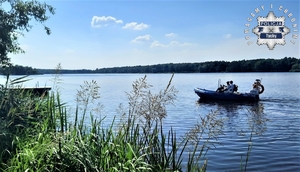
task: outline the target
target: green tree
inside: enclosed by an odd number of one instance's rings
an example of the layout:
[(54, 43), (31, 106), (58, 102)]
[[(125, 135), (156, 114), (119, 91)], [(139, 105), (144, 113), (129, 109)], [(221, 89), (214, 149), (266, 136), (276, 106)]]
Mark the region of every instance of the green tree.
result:
[(300, 62), (296, 63), (295, 63), (292, 67), (290, 71), (293, 72), (300, 72)]
[(19, 37), (24, 35), (23, 32), (29, 32), (32, 27), (33, 26), (29, 24), (31, 20), (35, 20), (43, 25), (48, 35), (51, 33), (50, 29), (43, 23), (49, 19), (49, 14), (54, 14), (54, 8), (48, 4), (39, 2), (34, 0), (25, 1), (19, 0), (0, 0), (0, 63), (1, 67), (6, 67), (11, 66), (10, 58), (8, 56), (9, 53), (24, 53), (24, 52), (19, 45), (18, 40)]

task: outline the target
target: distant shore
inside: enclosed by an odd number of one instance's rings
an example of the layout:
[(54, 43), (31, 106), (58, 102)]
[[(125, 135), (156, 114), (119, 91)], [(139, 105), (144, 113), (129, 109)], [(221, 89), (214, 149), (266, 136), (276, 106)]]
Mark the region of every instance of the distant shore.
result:
[(197, 63), (173, 63), (138, 66), (125, 66), (121, 67), (101, 68), (96, 68), (95, 70), (89, 69), (60, 69), (59, 71), (56, 69), (38, 69), (26, 66), (27, 67), (16, 65), (10, 68), (10, 75), (23, 75), (46, 74), (55, 74), (58, 72), (62, 74), (81, 74), (88, 73), (86, 74), (95, 73), (205, 73), (240, 72), (300, 72), (300, 59), (292, 57), (285, 57), (281, 59), (265, 59), (243, 60), (229, 62), (227, 61), (212, 61)]

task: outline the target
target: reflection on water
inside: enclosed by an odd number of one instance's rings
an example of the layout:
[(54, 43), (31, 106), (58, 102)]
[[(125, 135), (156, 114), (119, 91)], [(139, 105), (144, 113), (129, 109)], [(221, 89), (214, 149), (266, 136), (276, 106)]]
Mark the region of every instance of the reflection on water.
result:
[(249, 114), (247, 115), (249, 124), (249, 126), (254, 133), (258, 135), (262, 135), (267, 129), (267, 124), (266, 124), (269, 120), (264, 112), (264, 107), (262, 103), (257, 103), (249, 109)]
[[(209, 152), (207, 157), (213, 161), (209, 161), (208, 171), (222, 171), (225, 169), (229, 169), (236, 172), (238, 170), (237, 166), (242, 165), (236, 161), (241, 160), (242, 155), (244, 163), (244, 159), (247, 155), (248, 146), (251, 145), (251, 151), (247, 168), (248, 171), (266, 171), (266, 167), (272, 171), (295, 171), (295, 169), (299, 170), (300, 150), (299, 141), (299, 121), (299, 98), (291, 97), (279, 98), (281, 97), (265, 97), (261, 101), (252, 103), (245, 102), (241, 103), (237, 102), (211, 101), (205, 101), (198, 100), (196, 104), (200, 109), (213, 108), (218, 110), (220, 115), (227, 118), (224, 137), (220, 137), (220, 142), (224, 143), (224, 146), (221, 146), (212, 152)], [(230, 166), (225, 162), (231, 162)], [(278, 163), (278, 161), (283, 162), (285, 163)]]
[[(249, 128), (254, 134), (261, 135), (267, 130), (267, 126), (266, 122), (270, 121), (269, 120), (264, 112), (264, 104), (260, 102), (238, 102), (218, 101), (214, 101), (206, 100), (204, 101), (200, 99), (196, 102), (200, 106), (213, 106), (219, 111), (221, 115), (225, 115), (227, 118), (228, 124), (230, 128), (234, 127), (235, 129), (240, 128), (239, 134), (244, 135), (245, 135), (245, 125), (240, 126), (240, 124), (244, 124), (245, 121), (246, 122), (248, 126), (248, 130)], [(241, 111), (245, 110), (243, 111), (247, 110), (244, 113), (246, 118), (241, 117), (236, 117), (237, 115), (241, 115)], [(236, 121), (237, 118), (240, 120)]]

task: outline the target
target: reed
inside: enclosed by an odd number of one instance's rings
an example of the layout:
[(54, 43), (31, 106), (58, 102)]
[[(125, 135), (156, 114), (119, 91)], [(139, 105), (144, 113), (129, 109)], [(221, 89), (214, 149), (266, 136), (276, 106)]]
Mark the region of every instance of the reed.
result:
[[(262, 135), (267, 129), (267, 124), (266, 124), (269, 120), (263, 112), (263, 109), (264, 107), (257, 104), (255, 107), (254, 105), (252, 109), (248, 109), (248, 113), (245, 115), (247, 115), (249, 128), (250, 135), (247, 139), (248, 143), (247, 152), (244, 161), (243, 156), (241, 156), (240, 171), (246, 172), (247, 170), (249, 160), (251, 151), (252, 151), (253, 145), (253, 135)], [(245, 136), (247, 134), (242, 133), (242, 135), (244, 135)]]
[[(5, 119), (5, 127), (1, 127), (1, 135), (7, 142), (1, 142), (1, 171), (12, 171), (205, 171), (207, 163), (205, 155), (209, 149), (217, 143), (218, 135), (222, 134), (223, 119), (219, 119), (216, 111), (201, 118), (197, 124), (183, 137), (177, 136), (176, 132), (171, 128), (167, 131), (163, 126), (163, 121), (167, 114), (166, 106), (175, 103), (177, 90), (171, 85), (173, 74), (165, 89), (155, 94), (151, 90), (151, 85), (147, 83), (146, 76), (135, 81), (132, 86), (132, 91), (128, 93), (128, 108), (121, 105), (118, 110), (121, 116), (116, 116), (108, 127), (104, 126), (105, 117), (101, 118), (98, 111), (88, 106), (101, 97), (98, 91), (99, 87), (96, 81), (84, 82), (77, 94), (77, 106), (74, 114), (68, 114), (65, 103), (61, 102), (60, 93), (55, 91), (46, 97), (35, 99), (28, 95), (19, 95), (21, 100), (31, 101), (32, 108), (27, 108), (29, 104), (24, 102), (20, 106), (8, 106), (6, 101), (1, 107), (7, 111), (10, 116), (15, 128), (9, 128)], [(18, 123), (17, 117), (21, 112), (27, 115), (22, 122)], [(34, 118), (28, 116), (29, 112), (34, 112)], [(21, 125), (22, 129), (16, 129)], [(5, 147), (10, 144), (14, 146)]]

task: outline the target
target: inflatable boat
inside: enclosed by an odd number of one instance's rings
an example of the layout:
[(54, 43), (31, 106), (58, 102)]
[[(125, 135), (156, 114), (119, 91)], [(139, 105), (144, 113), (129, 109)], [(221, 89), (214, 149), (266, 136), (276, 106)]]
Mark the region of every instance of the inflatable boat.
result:
[(240, 102), (242, 101), (255, 102), (259, 101), (259, 95), (264, 92), (264, 87), (261, 83), (261, 80), (257, 79), (256, 80), (253, 85), (253, 89), (248, 93), (241, 93), (237, 92), (237, 86), (233, 87), (236, 89), (230, 91), (226, 90), (226, 86), (222, 85), (215, 91), (213, 90), (209, 90), (201, 88), (195, 88), (194, 91), (200, 98), (202, 100), (212, 100), (231, 101), (236, 101)]

